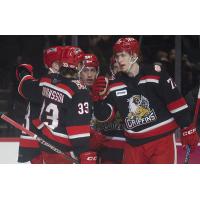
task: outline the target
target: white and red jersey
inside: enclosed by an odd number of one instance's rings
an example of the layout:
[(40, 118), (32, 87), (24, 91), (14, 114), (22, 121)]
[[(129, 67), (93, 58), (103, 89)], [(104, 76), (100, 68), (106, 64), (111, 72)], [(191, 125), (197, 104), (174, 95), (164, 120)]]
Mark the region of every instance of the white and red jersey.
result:
[[(181, 95), (171, 77), (159, 66), (155, 65), (156, 66), (140, 66), (140, 73), (135, 77), (129, 77), (125, 74), (121, 73), (116, 76), (116, 79), (110, 82), (108, 95), (105, 102), (99, 102), (94, 105), (94, 109), (96, 118), (101, 121), (107, 121), (113, 118), (116, 110), (119, 112), (124, 122), (124, 133), (127, 139), (134, 145), (139, 145), (165, 136), (174, 131), (178, 127), (187, 127), (191, 122), (188, 106), (185, 100)], [(99, 112), (103, 110), (105, 112)]]
[[(91, 112), (91, 100), (87, 88), (80, 83), (79, 80), (73, 79), (65, 78), (60, 75), (56, 74), (50, 74), (38, 80), (33, 79), (33, 77), (29, 76), (25, 76), (21, 81), (18, 89), (20, 94), (25, 98), (34, 104), (38, 105), (40, 109), (36, 111), (37, 118), (31, 120), (33, 124), (41, 133), (43, 138), (50, 142), (54, 145), (58, 147), (63, 151), (67, 152), (73, 150), (77, 154), (87, 151), (89, 148), (90, 128)], [(43, 147), (45, 151), (51, 151), (44, 147)]]

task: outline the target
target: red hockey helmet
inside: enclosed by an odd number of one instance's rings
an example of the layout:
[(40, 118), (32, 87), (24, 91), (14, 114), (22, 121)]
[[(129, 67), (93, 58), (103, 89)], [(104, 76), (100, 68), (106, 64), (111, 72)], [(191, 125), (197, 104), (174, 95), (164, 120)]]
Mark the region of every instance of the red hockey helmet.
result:
[(61, 60), (63, 67), (67, 67), (73, 69), (77, 69), (79, 63), (83, 61), (84, 59), (84, 55), (85, 55), (83, 51), (83, 50), (78, 47), (72, 46), (65, 46), (63, 49), (62, 53)]
[(52, 67), (52, 63), (56, 61), (60, 61), (62, 53), (62, 51), (63, 47), (61, 46), (53, 46), (55, 47), (51, 47), (44, 50), (43, 57), (44, 63), (46, 68), (50, 68)]
[(99, 62), (97, 57), (93, 54), (85, 54), (84, 59), (84, 61), (83, 62), (85, 67), (91, 67), (96, 68), (97, 72), (99, 69)]
[(133, 53), (136, 53), (138, 56), (139, 52), (139, 43), (136, 39), (129, 37), (125, 38), (122, 38), (118, 39), (118, 41), (114, 44), (113, 49), (113, 53), (115, 54), (123, 51), (127, 52), (131, 55), (133, 55)]

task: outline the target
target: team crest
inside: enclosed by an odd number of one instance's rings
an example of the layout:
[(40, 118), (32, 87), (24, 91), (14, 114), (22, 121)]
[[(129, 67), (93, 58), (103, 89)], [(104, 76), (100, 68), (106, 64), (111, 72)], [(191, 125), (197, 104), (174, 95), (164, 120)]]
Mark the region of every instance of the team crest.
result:
[(135, 95), (133, 96), (127, 100), (129, 104), (128, 109), (129, 107), (129, 111), (128, 115), (125, 120), (126, 124), (129, 129), (152, 122), (156, 120), (157, 118), (153, 109), (150, 109), (149, 103), (148, 99), (141, 95)]
[(160, 72), (161, 72), (161, 66), (156, 64), (154, 66), (155, 71)]

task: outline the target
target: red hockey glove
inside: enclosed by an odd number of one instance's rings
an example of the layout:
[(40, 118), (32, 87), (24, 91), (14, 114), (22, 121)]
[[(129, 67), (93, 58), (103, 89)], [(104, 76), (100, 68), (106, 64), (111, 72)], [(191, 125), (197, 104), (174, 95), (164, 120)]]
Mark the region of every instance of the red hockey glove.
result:
[(16, 77), (19, 82), (24, 76), (29, 75), (33, 76), (33, 69), (32, 65), (28, 64), (19, 64), (21, 65), (17, 66), (16, 71)]
[(97, 162), (97, 156), (96, 152), (91, 152), (93, 151), (89, 152), (85, 152), (80, 154), (80, 164), (96, 164)]
[(108, 82), (109, 84), (108, 78), (107, 78), (104, 76), (99, 76), (95, 81), (92, 87), (92, 100), (95, 102), (101, 100), (102, 100), (106, 97), (108, 89)]
[(198, 144), (199, 140), (199, 137), (196, 130), (196, 125), (195, 127), (192, 123), (190, 126), (182, 129), (181, 132), (181, 142), (184, 150), (185, 148), (186, 150), (186, 145), (189, 145), (191, 149), (191, 152), (193, 152), (196, 148)]

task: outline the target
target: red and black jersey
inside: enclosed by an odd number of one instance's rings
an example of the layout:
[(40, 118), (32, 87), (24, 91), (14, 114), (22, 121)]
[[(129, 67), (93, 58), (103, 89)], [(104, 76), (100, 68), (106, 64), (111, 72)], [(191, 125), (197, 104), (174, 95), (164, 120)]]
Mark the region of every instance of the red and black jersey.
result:
[[(50, 74), (38, 80), (34, 80), (31, 76), (25, 76), (21, 81), (18, 89), (20, 94), (25, 98), (34, 103), (40, 104), (39, 109), (39, 113), (37, 109), (37, 118), (31, 121), (37, 129), (41, 131), (44, 138), (64, 151), (68, 151), (72, 150), (78, 154), (81, 152), (87, 151), (89, 147), (90, 128), (91, 112), (91, 102), (87, 88), (81, 84), (79, 80), (66, 78), (58, 74)], [(44, 148), (45, 151), (49, 151), (45, 146)]]
[[(26, 162), (30, 161), (39, 155), (41, 152), (40, 146), (37, 140), (33, 137), (27, 135), (22, 132), (20, 136), (19, 143), (19, 149), (18, 158), (18, 162)], [(24, 119), (23, 126), (27, 129), (33, 131), (31, 132), (36, 132), (36, 129), (31, 122), (32, 122), (32, 119), (34, 119), (38, 117), (38, 115), (40, 108), (40, 104), (28, 102), (28, 104), (25, 117)]]
[[(179, 126), (184, 127), (188, 126), (191, 122), (188, 106), (185, 100), (179, 92), (177, 87), (172, 79), (159, 65), (151, 66), (141, 66), (139, 74), (135, 77), (129, 77), (125, 74), (121, 73), (116, 76), (116, 79), (110, 82), (109, 91), (108, 95), (106, 99), (107, 102), (99, 102), (95, 104), (95, 115), (99, 120), (104, 121), (112, 119), (116, 110), (118, 110), (124, 121), (125, 135), (128, 139), (137, 140), (138, 144), (142, 144), (141, 140), (150, 141), (153, 139), (159, 138), (163, 135), (166, 135), (174, 130)], [(104, 113), (99, 111), (104, 109)]]
[[(23, 122), (24, 127), (33, 132), (37, 131), (35, 127), (32, 123), (32, 119), (38, 118), (38, 113), (40, 113), (40, 109), (42, 100), (38, 98), (40, 98), (37, 81), (32, 76), (26, 75), (20, 82), (18, 87), (18, 91), (21, 96), (26, 100), (27, 107), (26, 114), (24, 120), (24, 124)], [(20, 136), (19, 145), (18, 162), (26, 162), (30, 161), (39, 155), (41, 152), (40, 146), (37, 140), (34, 138), (25, 134), (22, 132)], [(24, 86), (24, 83), (28, 80), (30, 80), (34, 82), (34, 84), (30, 85), (32, 87), (29, 87), (30, 94), (28, 98), (23, 95), (22, 90)]]

